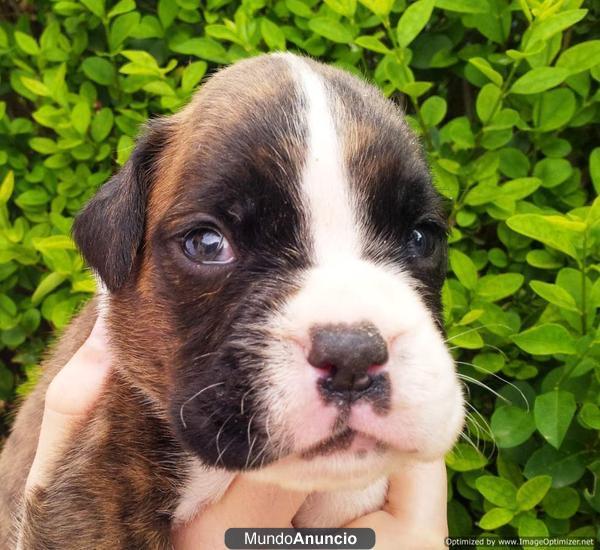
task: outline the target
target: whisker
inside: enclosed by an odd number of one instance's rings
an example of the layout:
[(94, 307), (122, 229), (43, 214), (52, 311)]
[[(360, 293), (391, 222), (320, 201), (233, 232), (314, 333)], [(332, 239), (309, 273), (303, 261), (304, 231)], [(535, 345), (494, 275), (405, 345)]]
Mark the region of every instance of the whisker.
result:
[[(495, 438), (491, 430), (491, 427), (485, 418), (471, 403), (465, 402), (465, 403), (477, 416), (482, 421), (484, 425), (480, 425), (477, 419), (472, 415), (470, 416), (473, 420), (484, 433), (493, 441), (495, 441)], [(466, 414), (471, 414), (470, 412)]]
[(463, 432), (460, 434), (460, 438), (464, 439), (466, 441), (479, 453), (480, 451), (478, 447), (477, 447), (469, 436)]
[(258, 436), (256, 435), (255, 435), (252, 441), (252, 443), (249, 447), (249, 448), (246, 461), (245, 462), (244, 469), (246, 469), (248, 468), (248, 464), (250, 459), (251, 453), (256, 442)]
[(250, 436), (252, 423), (254, 419), (256, 416), (257, 412), (255, 412), (250, 419), (247, 430), (247, 437), (249, 449), (248, 448), (247, 458), (245, 464), (245, 468), (247, 468), (253, 448), (257, 438), (257, 434), (256, 434), (253, 439), (251, 444), (250, 440)]
[(519, 393), (523, 400), (523, 401), (527, 408), (528, 413), (530, 408), (530, 406), (526, 396), (520, 388), (513, 383), (497, 374), (486, 370), (472, 363), (461, 361), (456, 361), (456, 363), (472, 367), (480, 372), (490, 375), (496, 378), (506, 384), (512, 387)]
[[(265, 423), (265, 430), (267, 434), (267, 440), (264, 445), (260, 452), (255, 458), (250, 465), (250, 469), (254, 465), (257, 460), (264, 454), (268, 447), (271, 441), (271, 435), (269, 431), (269, 418), (267, 415)], [(264, 462), (264, 458), (261, 462), (261, 467)]]
[(465, 417), (467, 421), (464, 429), (469, 433), (475, 432), (477, 446), (479, 447), (480, 437), (480, 430), (478, 425), (473, 416), (469, 411), (465, 411)]
[(466, 334), (476, 331), (494, 326), (499, 326), (505, 328), (510, 329), (510, 327), (504, 324), (500, 323), (489, 323), (487, 324), (481, 325), (464, 331), (460, 333), (454, 335), (449, 338), (445, 339), (446, 343), (450, 342), (454, 339)]
[(184, 429), (187, 429), (187, 425), (184, 419), (184, 407), (190, 402), (196, 398), (204, 392), (210, 389), (224, 384), (224, 382), (218, 382), (220, 383), (215, 383), (208, 386), (199, 391), (191, 397), (189, 398), (181, 405), (179, 413), (180, 419)]
[(245, 400), (247, 396), (252, 390), (254, 388), (250, 388), (247, 392), (246, 391), (242, 397), (240, 405), (240, 410), (242, 417), (244, 414), (244, 408)]
[(218, 465), (223, 455), (229, 447), (234, 442), (235, 438), (232, 438), (228, 445), (221, 451), (216, 460), (215, 465)]
[(507, 403), (510, 403), (510, 401), (491, 388), (489, 386), (478, 380), (462, 373), (457, 373), (458, 377), (471, 383), (479, 386), (489, 391), (497, 397)]
[(217, 459), (216, 464), (218, 464), (222, 456), (225, 451), (231, 444), (234, 440), (233, 438), (223, 451), (220, 450), (219, 444), (219, 440), (224, 428), (229, 421), (235, 414), (236, 413), (232, 413), (223, 423), (217, 434), (216, 439), (216, 447), (219, 454)]

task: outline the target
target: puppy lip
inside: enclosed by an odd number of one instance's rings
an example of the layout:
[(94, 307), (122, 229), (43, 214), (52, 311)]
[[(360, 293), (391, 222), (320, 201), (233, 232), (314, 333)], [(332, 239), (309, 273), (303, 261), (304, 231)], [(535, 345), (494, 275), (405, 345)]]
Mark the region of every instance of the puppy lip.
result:
[(399, 448), (374, 435), (361, 431), (354, 430), (350, 425), (343, 430), (324, 439), (311, 446), (296, 453), (298, 457), (305, 460), (309, 460), (317, 457), (334, 456), (332, 455), (343, 456), (356, 455), (362, 457), (375, 453), (384, 453), (388, 451), (396, 451), (405, 454), (416, 454), (420, 451), (414, 447)]
[(359, 451), (364, 451), (368, 452), (376, 448), (378, 441), (373, 437), (354, 430), (348, 427), (320, 441), (299, 453), (300, 458), (305, 459), (311, 459), (320, 456), (328, 456), (336, 454), (345, 454)]

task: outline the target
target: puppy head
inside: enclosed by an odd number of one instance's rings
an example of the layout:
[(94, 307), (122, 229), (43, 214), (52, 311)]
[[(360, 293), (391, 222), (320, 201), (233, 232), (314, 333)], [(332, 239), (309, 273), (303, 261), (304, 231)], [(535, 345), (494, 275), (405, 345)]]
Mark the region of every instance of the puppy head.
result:
[(444, 343), (440, 317), (440, 293), (446, 266), (445, 220), (418, 145), (395, 106), (371, 86), (339, 70), (288, 54), (263, 56), (238, 63), (212, 77), (184, 110), (172, 117), (151, 123), (125, 168), (100, 190), (76, 220), (74, 238), (108, 289), (109, 318), (117, 351), (123, 357), (124, 373), (158, 412), (167, 418), (184, 447), (208, 464), (233, 470), (254, 470), (261, 479), (307, 490), (363, 483), (392, 469), (400, 459), (427, 460), (443, 455), (453, 443), (463, 423), (462, 397), (452, 361)]

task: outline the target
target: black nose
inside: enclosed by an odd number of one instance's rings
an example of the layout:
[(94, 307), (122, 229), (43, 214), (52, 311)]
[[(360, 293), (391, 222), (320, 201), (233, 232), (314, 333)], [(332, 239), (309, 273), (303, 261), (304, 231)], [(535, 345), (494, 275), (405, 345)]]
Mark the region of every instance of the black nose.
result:
[(375, 326), (369, 323), (359, 324), (332, 324), (313, 327), (311, 331), (311, 347), (308, 357), (308, 363), (324, 371), (325, 382), (327, 389), (334, 391), (361, 391), (371, 386), (372, 378), (368, 371), (371, 367), (384, 364), (388, 358), (387, 344)]

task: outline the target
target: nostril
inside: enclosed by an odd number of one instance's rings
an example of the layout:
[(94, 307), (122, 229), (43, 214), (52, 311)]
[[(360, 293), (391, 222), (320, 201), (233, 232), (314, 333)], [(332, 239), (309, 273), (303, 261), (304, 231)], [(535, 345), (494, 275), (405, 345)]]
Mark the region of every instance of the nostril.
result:
[(384, 370), (385, 366), (384, 364), (372, 364), (374, 365), (369, 366), (367, 370), (367, 375), (368, 373), (371, 377), (379, 373), (383, 370)]
[(320, 372), (321, 376), (325, 378), (329, 378), (336, 374), (336, 368), (333, 364), (329, 363), (323, 363), (321, 364), (313, 364), (314, 367)]

